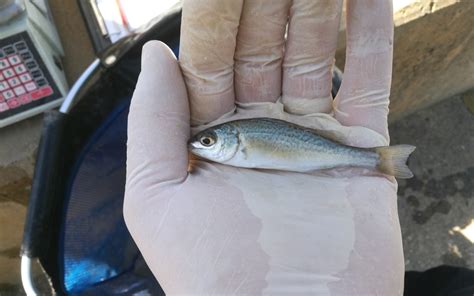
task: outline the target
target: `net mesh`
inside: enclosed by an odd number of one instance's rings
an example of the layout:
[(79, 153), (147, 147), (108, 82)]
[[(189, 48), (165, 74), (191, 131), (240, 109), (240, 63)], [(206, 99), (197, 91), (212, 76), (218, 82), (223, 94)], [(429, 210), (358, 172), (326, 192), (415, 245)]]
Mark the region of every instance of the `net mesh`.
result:
[(158, 284), (144, 262), (125, 225), (122, 212), (125, 181), (125, 172), (128, 104), (123, 104), (115, 109), (104, 123), (97, 130), (84, 148), (72, 172), (69, 185), (69, 191), (65, 209), (60, 252), (60, 258), (63, 284), (66, 291), (72, 294), (79, 293), (83, 295), (118, 295), (122, 294), (149, 295), (156, 295), (162, 293)]

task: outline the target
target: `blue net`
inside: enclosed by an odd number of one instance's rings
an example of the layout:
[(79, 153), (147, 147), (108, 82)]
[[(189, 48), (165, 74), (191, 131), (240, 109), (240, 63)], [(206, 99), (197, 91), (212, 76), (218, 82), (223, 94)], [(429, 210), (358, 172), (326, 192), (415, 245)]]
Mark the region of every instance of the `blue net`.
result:
[(61, 235), (60, 258), (64, 290), (70, 294), (93, 295), (148, 295), (163, 294), (157, 282), (145, 264), (124, 223), (122, 211), (125, 182), (125, 176), (128, 103), (117, 107), (97, 130), (84, 148), (72, 172), (69, 184)]

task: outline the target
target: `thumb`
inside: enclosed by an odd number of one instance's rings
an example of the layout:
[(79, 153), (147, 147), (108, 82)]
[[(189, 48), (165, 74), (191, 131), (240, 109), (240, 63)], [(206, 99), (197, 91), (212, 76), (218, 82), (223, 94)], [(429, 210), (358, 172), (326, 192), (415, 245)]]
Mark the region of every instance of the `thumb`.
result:
[(153, 194), (150, 190), (160, 184), (181, 180), (187, 176), (187, 140), (190, 132), (188, 99), (185, 86), (179, 66), (173, 53), (164, 43), (156, 41), (146, 43), (142, 51), (142, 68), (132, 100), (128, 120), (127, 168), (126, 187), (126, 204), (135, 203), (135, 199), (148, 198)]

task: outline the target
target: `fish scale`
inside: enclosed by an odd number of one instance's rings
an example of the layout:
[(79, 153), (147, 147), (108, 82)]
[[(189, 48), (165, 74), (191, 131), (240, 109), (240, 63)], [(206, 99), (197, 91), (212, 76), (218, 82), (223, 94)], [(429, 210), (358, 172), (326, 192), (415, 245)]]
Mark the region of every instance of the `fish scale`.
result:
[(308, 154), (321, 153), (326, 155), (343, 156), (354, 158), (375, 160), (377, 156), (373, 150), (362, 149), (343, 145), (334, 141), (329, 140), (319, 135), (314, 131), (306, 129), (281, 121), (273, 119), (267, 120), (250, 119), (243, 121), (236, 121), (235, 126), (239, 133), (240, 140), (244, 139), (253, 143), (258, 143), (263, 146), (268, 150), (275, 149), (297, 153), (301, 156), (308, 156)]

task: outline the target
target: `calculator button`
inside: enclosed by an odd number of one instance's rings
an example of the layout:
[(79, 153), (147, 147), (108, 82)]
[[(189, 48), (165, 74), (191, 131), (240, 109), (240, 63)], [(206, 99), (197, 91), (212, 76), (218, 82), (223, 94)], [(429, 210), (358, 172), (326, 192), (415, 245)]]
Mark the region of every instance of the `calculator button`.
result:
[(11, 108), (9, 108), (7, 103), (5, 102), (1, 103), (0, 104), (0, 112), (3, 112), (8, 110)]
[(35, 91), (30, 93), (31, 96), (33, 100), (37, 100), (44, 97), (49, 96), (54, 93), (51, 87), (49, 86), (45, 86)]
[(19, 41), (21, 42), (16, 42), (15, 44), (15, 48), (20, 51), (21, 50), (23, 50), (27, 48), (26, 43), (23, 41)]
[(31, 97), (33, 100), (37, 100), (43, 97), (41, 94), (41, 91), (37, 90), (35, 91), (34, 91), (30, 93)]
[(40, 90), (43, 97), (52, 95), (53, 93), (53, 91), (51, 87), (49, 86), (43, 86), (45, 87), (41, 87)]
[(15, 99), (8, 100), (7, 103), (11, 110), (12, 109), (20, 106), (22, 104), (18, 101), (19, 100), (15, 98)]
[(14, 87), (22, 83), (20, 81), (17, 77), (14, 77), (10, 79), (9, 78), (8, 82), (11, 87)]
[(21, 86), (16, 87), (14, 89), (14, 93), (15, 91), (16, 96), (18, 96), (22, 95), (26, 93), (25, 87)]
[(36, 79), (37, 78), (41, 78), (43, 76), (41, 71), (39, 70), (33, 70), (35, 71), (31, 71), (31, 73), (32, 77)]
[(18, 101), (23, 105), (30, 103), (32, 100), (30, 96), (31, 95), (26, 94), (24, 95), (23, 95), (19, 97), (18, 96)]
[(0, 59), (0, 70), (2, 70), (8, 67), (9, 67), (9, 63), (7, 59)]
[(21, 61), (18, 55), (14, 55), (9, 57), (8, 58), (8, 59), (11, 65), (16, 65), (20, 63), (21, 63)]
[(20, 74), (27, 71), (25, 66), (22, 64), (18, 65), (17, 64), (14, 68), (15, 72), (18, 74)]
[(5, 100), (5, 99), (1, 93), (0, 94), (0, 102), (4, 102)]
[(21, 81), (22, 82), (24, 83), (29, 81), (32, 80), (32, 79), (29, 73), (23, 73), (25, 74), (21, 74), (19, 77)]
[(10, 78), (14, 76), (15, 76), (15, 74), (13, 70), (14, 69), (9, 68), (5, 70), (2, 71), (4, 72), (2, 72), (4, 77), (6, 78)]
[(3, 75), (4, 74), (0, 73), (0, 81), (3, 81), (4, 79)]
[(48, 84), (46, 80), (42, 78), (37, 80), (36, 81), (37, 85), (40, 87)]
[(9, 86), (7, 82), (5, 81), (0, 81), (0, 91), (3, 91), (9, 88)]
[(35, 82), (31, 82), (27, 83), (24, 85), (27, 91), (29, 92), (35, 90), (37, 88)]
[(37, 66), (36, 62), (34, 61), (30, 61), (26, 63), (27, 68), (31, 70), (32, 69), (36, 68)]
[(14, 98), (12, 97), (16, 97), (15, 96), (12, 90), (9, 90), (5, 91), (2, 93), (5, 99), (8, 100)]
[(15, 48), (14, 50), (13, 46), (5, 46), (7, 47), (3, 47), (3, 50), (7, 56), (8, 55), (15, 53)]
[(31, 59), (32, 57), (31, 53), (27, 52), (21, 52), (20, 54), (21, 58), (25, 61)]

